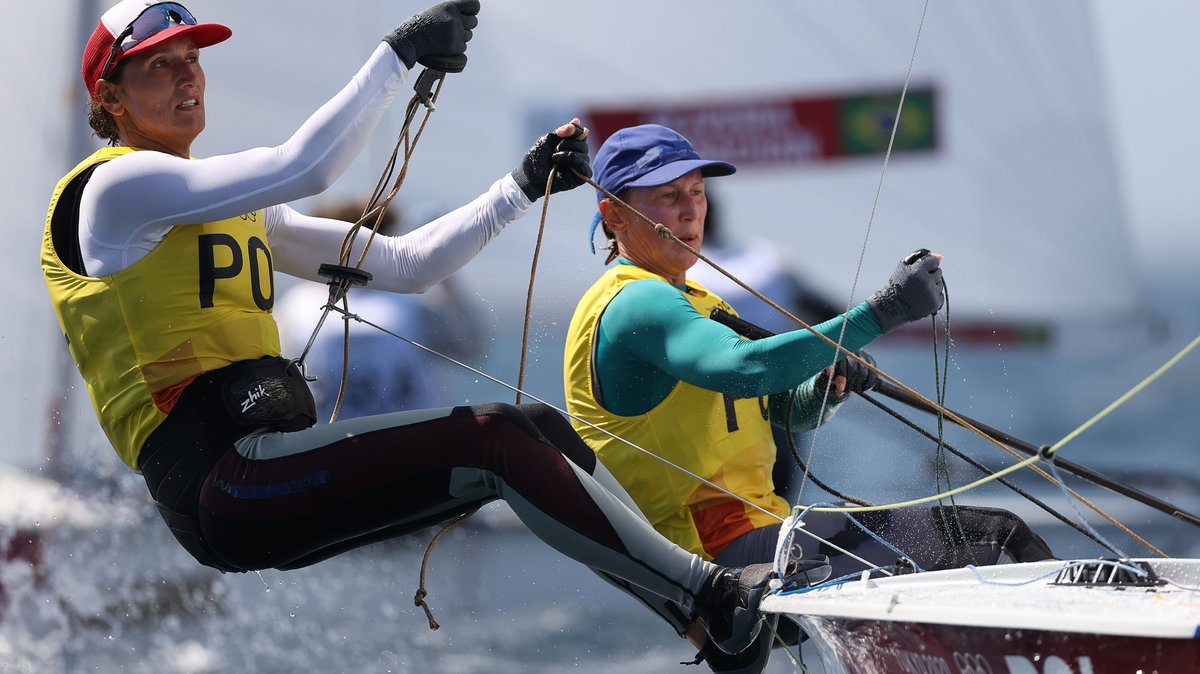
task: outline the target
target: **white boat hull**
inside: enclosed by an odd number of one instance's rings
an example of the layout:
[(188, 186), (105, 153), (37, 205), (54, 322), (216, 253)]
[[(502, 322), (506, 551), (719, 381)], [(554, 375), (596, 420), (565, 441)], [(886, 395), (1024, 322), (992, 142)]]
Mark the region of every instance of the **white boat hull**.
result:
[(921, 573), (882, 579), (860, 580), (803, 593), (772, 595), (764, 600), (764, 610), (797, 619), (815, 642), (827, 672), (850, 674), (928, 673), (965, 674), (1102, 674), (1200, 671), (1200, 591), (1200, 559), (1144, 559), (1166, 583), (1152, 586), (1056, 583), (1056, 573), (1070, 562), (1052, 561)]

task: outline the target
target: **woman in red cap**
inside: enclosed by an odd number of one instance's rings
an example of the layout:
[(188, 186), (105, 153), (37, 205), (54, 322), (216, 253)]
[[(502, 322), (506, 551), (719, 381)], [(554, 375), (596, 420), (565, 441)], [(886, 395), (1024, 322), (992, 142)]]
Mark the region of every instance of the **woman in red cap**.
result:
[[(82, 73), (92, 99), (91, 123), (97, 134), (113, 143), (87, 158), (58, 183), (50, 203), (42, 250), (42, 265), (56, 312), (108, 440), (126, 464), (143, 474), (159, 510), (182, 545), (200, 562), (223, 571), (299, 568), (371, 542), (419, 530), (501, 497), (546, 542), (631, 591), (676, 606), (682, 625), (699, 616), (722, 648), (741, 650), (755, 637), (761, 621), (755, 609), (767, 576), (765, 565), (751, 573), (715, 566), (665, 540), (598, 479), (616, 487), (562, 417), (545, 406), (480, 405), (390, 413), (313, 427), (312, 399), (294, 363), (281, 358), (277, 327), (272, 315), (274, 270), (316, 281), (318, 266), (340, 247), (349, 223), (304, 216), (284, 204), (325, 190), (355, 157), (417, 63), (451, 72), (463, 69), (479, 0), (443, 1), (389, 32), (354, 78), (282, 144), (200, 159), (190, 158), (190, 146), (205, 126), (205, 78), (199, 50), (231, 36), (226, 26), (199, 23), (181, 4), (123, 1), (104, 14), (84, 51)], [(576, 188), (591, 168), (576, 119), (539, 140), (514, 169), (470, 203), (402, 237), (376, 236), (363, 264), (378, 289), (418, 293), (460, 268), (508, 223), (522, 216), (543, 192), (553, 164), (561, 167), (553, 191)], [(352, 257), (357, 260), (366, 237), (359, 237)]]

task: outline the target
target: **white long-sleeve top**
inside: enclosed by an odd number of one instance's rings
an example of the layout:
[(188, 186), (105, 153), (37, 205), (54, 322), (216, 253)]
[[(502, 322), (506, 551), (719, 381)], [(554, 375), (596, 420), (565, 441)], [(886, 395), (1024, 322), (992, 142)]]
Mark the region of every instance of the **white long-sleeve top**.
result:
[[(81, 252), (89, 275), (103, 277), (128, 268), (149, 253), (173, 227), (219, 220), (262, 209), (277, 271), (318, 282), (317, 267), (335, 256), (348, 229), (347, 222), (306, 216), (284, 204), (323, 192), (343, 173), (366, 143), (387, 108), (410, 75), (390, 47), (382, 42), (352, 80), (309, 118), (281, 146), (256, 148), (202, 159), (186, 159), (155, 151), (131, 152), (98, 166), (81, 194), (79, 230)], [(398, 292), (421, 292), (457, 271), (508, 223), (524, 215), (532, 204), (508, 174), (471, 202), (403, 236), (376, 236), (362, 267), (374, 275), (371, 287)], [(355, 262), (368, 237), (359, 235), (352, 258)]]

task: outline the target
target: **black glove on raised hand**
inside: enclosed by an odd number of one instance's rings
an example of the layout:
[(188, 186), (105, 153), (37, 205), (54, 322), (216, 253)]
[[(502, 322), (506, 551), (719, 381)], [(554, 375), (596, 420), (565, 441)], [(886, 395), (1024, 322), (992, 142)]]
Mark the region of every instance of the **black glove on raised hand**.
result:
[(480, 0), (450, 0), (433, 6), (418, 14), (411, 17), (382, 39), (390, 45), (407, 68), (411, 70), (417, 62), (429, 68), (450, 73), (462, 72), (468, 59), (465, 54), (467, 43), (472, 37), (472, 30), (478, 23), (476, 16), (480, 8)]
[(578, 174), (590, 178), (592, 173), (588, 146), (585, 139), (588, 130), (574, 122), (575, 133), (565, 139), (552, 132), (537, 140), (511, 174), (522, 191), (532, 202), (544, 195), (551, 168), (558, 167), (551, 189), (552, 194), (578, 187), (586, 182)]
[[(876, 372), (852, 358), (847, 357), (838, 361), (833, 367), (833, 377), (842, 376), (846, 378), (845, 394), (868, 391), (873, 390), (879, 380)], [(875, 359), (863, 349), (854, 354), (873, 367), (875, 366)], [(828, 384), (827, 378), (823, 372), (817, 382), (818, 389), (823, 390)]]
[(944, 301), (940, 258), (924, 248), (911, 254), (901, 261), (892, 275), (887, 286), (873, 294), (867, 302), (882, 332), (886, 333), (907, 323), (932, 315), (940, 309)]

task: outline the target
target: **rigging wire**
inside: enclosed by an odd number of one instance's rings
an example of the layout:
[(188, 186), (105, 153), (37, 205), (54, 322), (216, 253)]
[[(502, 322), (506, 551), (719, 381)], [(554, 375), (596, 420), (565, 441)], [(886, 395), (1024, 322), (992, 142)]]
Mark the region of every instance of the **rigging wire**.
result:
[[(888, 143), (884, 155), (883, 163), (866, 226), (845, 309), (847, 312), (851, 309), (871, 233), (891, 158), (905, 100), (910, 83), (920, 41), (928, 11), (929, 1), (925, 0), (906, 71), (905, 79), (891, 126)], [(813, 433), (809, 446), (809, 460), (806, 465), (810, 466), (820, 434), (819, 426)], [(840, 352), (851, 353), (842, 347), (846, 326), (843, 322), (835, 345)], [(808, 475), (807, 468), (801, 480), (796, 506), (801, 502)], [(821, 407), (822, 415), (828, 403), (831, 380), (827, 384), (823, 397)], [(838, 359), (838, 353), (835, 353), (830, 365), (834, 365)], [(855, 359), (864, 364), (867, 363), (855, 355)]]

